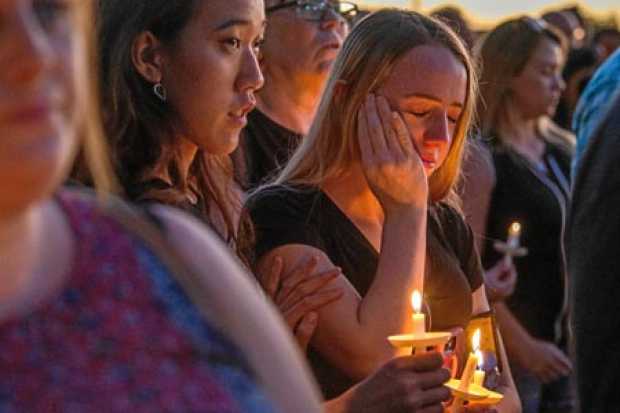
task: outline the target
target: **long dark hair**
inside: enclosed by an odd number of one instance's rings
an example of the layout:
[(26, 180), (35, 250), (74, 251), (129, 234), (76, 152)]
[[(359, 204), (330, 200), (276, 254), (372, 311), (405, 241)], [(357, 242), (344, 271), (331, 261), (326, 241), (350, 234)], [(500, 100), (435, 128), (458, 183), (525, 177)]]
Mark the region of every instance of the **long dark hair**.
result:
[[(150, 31), (163, 45), (172, 46), (197, 11), (198, 6), (204, 0), (98, 0), (98, 37), (100, 56), (100, 91), (102, 98), (105, 131), (109, 140), (115, 167), (125, 193), (132, 199), (143, 198), (177, 206), (186, 204), (185, 194), (190, 186), (203, 198), (201, 214), (230, 246), (238, 244), (236, 233), (236, 211), (240, 210), (240, 199), (233, 192), (232, 165), (228, 156), (216, 157), (199, 150), (191, 166), (187, 180), (183, 177), (179, 165), (180, 127), (175, 108), (153, 95), (153, 86), (135, 68), (131, 57), (132, 43), (141, 32)], [(153, 189), (144, 194), (136, 193), (136, 189), (142, 187), (147, 173), (159, 166), (169, 173), (172, 189)]]

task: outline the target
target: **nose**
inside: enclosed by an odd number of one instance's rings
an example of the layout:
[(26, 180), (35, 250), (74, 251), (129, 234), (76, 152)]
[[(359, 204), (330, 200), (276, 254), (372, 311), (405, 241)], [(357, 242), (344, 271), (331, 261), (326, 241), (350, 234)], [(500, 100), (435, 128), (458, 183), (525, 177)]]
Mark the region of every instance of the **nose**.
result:
[(9, 25), (12, 35), (6, 36), (15, 40), (7, 47), (11, 50), (7, 53), (8, 58), (5, 64), (2, 65), (5, 69), (4, 73), (8, 81), (15, 85), (29, 86), (38, 83), (46, 72), (53, 66), (57, 59), (51, 45), (50, 40), (30, 8), (21, 8), (12, 18), (12, 24)]
[(258, 55), (253, 49), (249, 49), (244, 55), (236, 82), (237, 89), (240, 91), (245, 91), (254, 92), (260, 89), (264, 84), (264, 78), (260, 68)]
[(430, 147), (439, 147), (450, 143), (452, 136), (452, 129), (449, 123), (448, 114), (442, 111), (429, 119), (430, 124), (427, 127), (424, 138), (424, 145)]

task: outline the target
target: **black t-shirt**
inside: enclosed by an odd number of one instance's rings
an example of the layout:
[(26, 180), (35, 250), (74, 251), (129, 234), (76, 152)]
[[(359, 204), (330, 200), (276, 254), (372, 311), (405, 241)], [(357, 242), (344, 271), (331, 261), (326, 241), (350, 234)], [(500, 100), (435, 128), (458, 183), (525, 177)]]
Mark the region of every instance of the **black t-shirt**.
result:
[(255, 109), (248, 116), (248, 123), (242, 132), (239, 149), (233, 154), (237, 179), (244, 189), (254, 188), (275, 175), (285, 164), (302, 139), (302, 135), (296, 133), (274, 122), (259, 110)]
[[(342, 268), (344, 274), (362, 297), (368, 292), (377, 270), (379, 254), (365, 237), (349, 219), (322, 191), (307, 187), (272, 186), (265, 188), (250, 198), (247, 203), (256, 231), (256, 257), (259, 258), (273, 249), (288, 244), (303, 244), (322, 250), (334, 264)], [(427, 264), (424, 293), (430, 308), (431, 330), (442, 330), (458, 326), (465, 327), (469, 322), (472, 311), (471, 293), (482, 284), (481, 266), (470, 229), (464, 222), (460, 214), (452, 208), (444, 204), (438, 204), (429, 211), (427, 246)], [(326, 398), (334, 398), (356, 383), (333, 366), (317, 351), (309, 349), (308, 357)]]
[(564, 257), (561, 244), (569, 192), (570, 157), (560, 149), (547, 143), (543, 158), (546, 171), (535, 167), (532, 163), (513, 150), (500, 146), (493, 148), (493, 159), (496, 172), (496, 184), (492, 192), (487, 222), (487, 236), (482, 258), (485, 268), (491, 268), (502, 255), (493, 249), (494, 240), (506, 240), (508, 227), (517, 220), (522, 226), (521, 245), (528, 248), (528, 256), (514, 259), (518, 275), (515, 291), (506, 301), (509, 308), (530, 334), (538, 338), (561, 343), (566, 328), (566, 282)]

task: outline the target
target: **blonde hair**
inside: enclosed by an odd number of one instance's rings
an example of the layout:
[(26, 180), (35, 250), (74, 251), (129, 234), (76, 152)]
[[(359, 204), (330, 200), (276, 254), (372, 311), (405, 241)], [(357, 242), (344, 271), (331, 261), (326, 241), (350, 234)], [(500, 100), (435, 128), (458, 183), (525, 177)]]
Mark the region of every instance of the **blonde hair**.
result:
[[(429, 180), (429, 196), (431, 203), (445, 199), (456, 205), (458, 199), (454, 193), (453, 188), (459, 176), (461, 161), (467, 133), (475, 106), (476, 83), (475, 74), (467, 50), (457, 36), (442, 22), (415, 12), (392, 9), (386, 9), (371, 14), (358, 23), (348, 36), (335, 62), (315, 118), (309, 133), (276, 180), (276, 183), (300, 184), (320, 187), (325, 179), (343, 174), (351, 165), (360, 159), (357, 135), (356, 115), (367, 95), (380, 87), (390, 74), (397, 61), (408, 51), (420, 45), (437, 45), (449, 49), (464, 66), (467, 73), (467, 90), (464, 108), (456, 126), (452, 144), (445, 160)], [(333, 93), (338, 88), (338, 94)]]
[(73, 173), (74, 178), (86, 183), (93, 184), (99, 194), (116, 193), (119, 187), (110, 161), (109, 150), (104, 137), (98, 93), (97, 68), (97, 54), (96, 49), (93, 0), (77, 0), (73, 2), (75, 26), (77, 30), (78, 52), (74, 53), (76, 69), (75, 74), (75, 89), (76, 93), (75, 104), (77, 112), (77, 132), (81, 139), (81, 149)]
[[(493, 138), (504, 144), (510, 144), (510, 135), (507, 131), (511, 122), (514, 104), (511, 95), (511, 80), (522, 72), (541, 41), (546, 39), (556, 43), (566, 55), (567, 47), (567, 41), (562, 33), (542, 20), (530, 18), (525, 16), (502, 23), (486, 35), (476, 52), (478, 63), (481, 67), (480, 82), (480, 96), (478, 104), (479, 124), (479, 133), (485, 138)], [(567, 151), (572, 152), (574, 145), (574, 137), (569, 132), (562, 129), (546, 116), (541, 116), (537, 124), (539, 132), (543, 138), (559, 145)]]

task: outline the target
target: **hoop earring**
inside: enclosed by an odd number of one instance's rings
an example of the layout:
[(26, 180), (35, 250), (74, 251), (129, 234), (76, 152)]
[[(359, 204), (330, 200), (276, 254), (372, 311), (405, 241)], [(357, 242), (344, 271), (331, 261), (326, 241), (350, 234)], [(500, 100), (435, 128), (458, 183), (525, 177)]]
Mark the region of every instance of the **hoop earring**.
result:
[(161, 83), (162, 82), (159, 82), (153, 86), (153, 93), (163, 102), (167, 101), (167, 92), (165, 88)]

